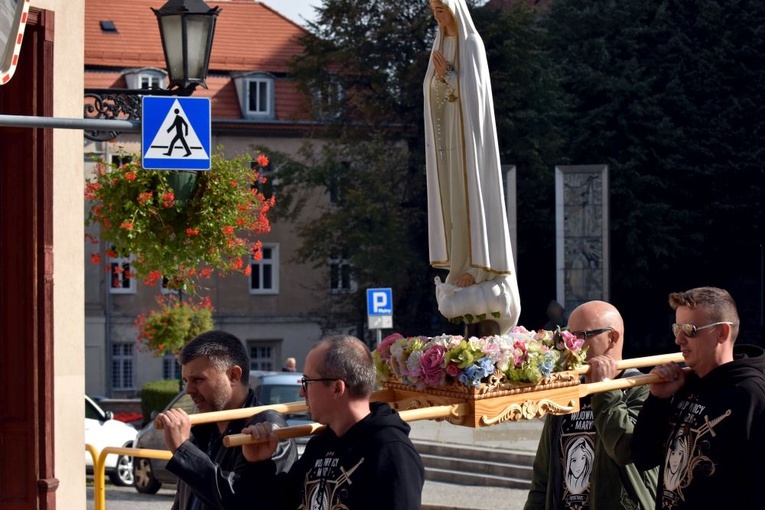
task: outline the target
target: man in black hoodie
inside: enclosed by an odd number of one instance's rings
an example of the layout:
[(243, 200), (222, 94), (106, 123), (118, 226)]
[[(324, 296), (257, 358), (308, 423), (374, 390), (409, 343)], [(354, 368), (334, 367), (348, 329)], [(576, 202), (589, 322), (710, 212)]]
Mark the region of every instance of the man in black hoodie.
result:
[(676, 323), (672, 326), (675, 342), (680, 348), (689, 371), (685, 371), (675, 364), (660, 365), (651, 372), (664, 378), (664, 382), (650, 384), (650, 394), (639, 415), (631, 444), (635, 463), (641, 470), (660, 465), (659, 483), (656, 509), (689, 509), (710, 508), (753, 509), (762, 507), (762, 483), (765, 477), (765, 354), (761, 348), (749, 345), (734, 346), (739, 328), (739, 318), (734, 300), (726, 290), (710, 287), (704, 287), (669, 295), (669, 304), (676, 312)]
[(263, 489), (257, 499), (250, 502), (250, 509), (286, 509), (411, 510), (420, 509), (424, 476), (423, 463), (408, 436), (410, 428), (386, 403), (369, 403), (375, 383), (375, 368), (370, 351), (360, 340), (351, 336), (331, 336), (323, 339), (310, 350), (305, 362), (302, 392), (313, 420), (326, 425), (326, 430), (309, 441), (304, 453), (288, 473), (277, 475), (274, 462), (270, 458), (278, 440), (270, 424), (265, 423), (247, 427), (243, 432), (269, 441), (242, 446), (244, 456), (255, 464), (257, 480)]
[[(283, 427), (287, 425), (281, 414), (273, 411), (265, 411), (250, 418), (191, 426), (189, 416), (181, 409), (170, 409), (157, 416), (163, 426), (165, 443), (174, 455), (166, 466), (168, 470), (178, 476), (178, 486), (172, 510), (243, 509), (258, 494), (256, 481), (247, 473), (251, 465), (243, 458), (241, 447), (225, 448), (222, 441), (223, 436), (239, 432), (245, 425), (266, 420)], [(238, 337), (222, 331), (208, 331), (195, 338), (182, 349), (179, 357), (186, 386), (186, 393), (190, 395), (198, 412), (217, 411), (262, 405), (248, 386), (249, 360), (246, 349)], [(297, 449), (293, 440), (280, 442), (273, 456), (274, 465), (280, 472), (289, 469), (297, 457)]]

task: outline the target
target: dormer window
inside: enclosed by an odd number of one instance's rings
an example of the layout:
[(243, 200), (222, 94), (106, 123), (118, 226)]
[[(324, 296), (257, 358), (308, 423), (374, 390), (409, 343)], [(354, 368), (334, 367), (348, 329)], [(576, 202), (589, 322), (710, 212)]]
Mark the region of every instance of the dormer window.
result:
[(249, 73), (234, 76), (234, 81), (240, 103), (242, 115), (245, 119), (274, 119), (274, 79), (271, 75), (264, 73)]
[(127, 87), (131, 89), (162, 89), (166, 88), (167, 78), (167, 73), (162, 70), (154, 68), (127, 69), (123, 74), (125, 78)]

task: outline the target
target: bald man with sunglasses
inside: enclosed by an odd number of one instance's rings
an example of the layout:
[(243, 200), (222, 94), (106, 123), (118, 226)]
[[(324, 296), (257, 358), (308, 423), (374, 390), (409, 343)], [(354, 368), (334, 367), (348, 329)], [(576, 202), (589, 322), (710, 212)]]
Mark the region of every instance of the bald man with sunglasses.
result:
[(684, 371), (677, 363), (657, 366), (651, 372), (662, 377), (665, 381), (650, 385), (650, 395), (639, 415), (632, 441), (632, 449), (636, 465), (646, 468), (660, 466), (659, 484), (655, 509), (737, 508), (746, 509), (762, 508), (762, 484), (765, 477), (765, 351), (754, 345), (735, 345), (740, 323), (735, 302), (727, 290), (711, 287), (703, 287), (670, 294), (669, 303), (676, 313), (676, 322), (671, 326), (675, 344), (679, 346), (689, 371)]
[[(534, 463), (531, 486), (524, 509), (528, 510), (651, 509), (655, 498), (658, 469), (639, 471), (631, 461), (630, 439), (635, 421), (643, 402), (649, 394), (646, 386), (638, 386), (629, 389), (598, 393), (580, 400), (580, 412), (559, 416), (547, 415)], [(584, 341), (589, 368), (584, 382), (597, 382), (642, 374), (637, 369), (617, 370), (617, 362), (621, 360), (624, 341), (624, 324), (620, 312), (612, 305), (603, 301), (589, 301), (575, 308), (569, 318), (567, 328), (578, 338)]]

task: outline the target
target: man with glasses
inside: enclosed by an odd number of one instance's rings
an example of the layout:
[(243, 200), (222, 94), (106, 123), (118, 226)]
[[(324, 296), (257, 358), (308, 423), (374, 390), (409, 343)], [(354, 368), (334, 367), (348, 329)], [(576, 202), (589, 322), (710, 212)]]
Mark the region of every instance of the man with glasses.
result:
[(710, 287), (703, 287), (670, 294), (669, 303), (676, 315), (676, 323), (672, 325), (672, 332), (684, 358), (688, 371), (675, 364), (660, 365), (651, 371), (664, 380), (650, 385), (650, 395), (639, 415), (632, 442), (633, 454), (637, 465), (646, 468), (660, 466), (659, 488), (655, 508), (689, 509), (706, 508), (762, 508), (762, 484), (765, 478), (765, 354), (761, 348), (751, 345), (735, 345), (740, 323), (735, 302), (726, 290)]
[[(561, 416), (547, 415), (533, 466), (532, 482), (524, 510), (588, 509), (652, 509), (655, 497), (658, 469), (641, 471), (632, 462), (630, 440), (638, 413), (648, 394), (648, 387), (638, 386), (629, 389), (598, 393), (581, 399), (579, 412)], [(568, 330), (584, 342), (589, 370), (584, 376), (585, 382), (597, 382), (640, 374), (636, 369), (620, 371), (616, 363), (623, 358), (624, 326), (622, 317), (614, 305), (601, 301), (589, 301), (574, 309), (568, 320)]]
[(278, 439), (267, 422), (245, 428), (243, 432), (269, 441), (243, 446), (243, 453), (253, 464), (252, 471), (263, 488), (268, 488), (248, 508), (273, 510), (294, 509), (413, 510), (421, 508), (421, 495), (424, 482), (424, 470), (421, 458), (408, 437), (410, 428), (388, 404), (380, 402), (369, 403), (375, 384), (375, 368), (369, 348), (354, 336), (331, 336), (323, 339), (313, 347), (306, 358), (301, 396), (305, 397), (312, 419), (327, 426), (324, 432), (310, 439), (303, 454), (288, 473), (277, 474), (271, 457)]
[[(191, 426), (189, 415), (182, 408), (168, 410), (156, 416), (163, 426), (165, 445), (174, 454), (166, 466), (168, 470), (178, 476), (178, 485), (172, 510), (238, 509), (247, 508), (251, 501), (261, 492), (247, 472), (249, 465), (244, 458), (240, 447), (226, 448), (223, 444), (223, 436), (240, 432), (244, 426), (267, 419), (281, 426), (287, 425), (282, 415), (274, 411), (265, 411), (250, 418)], [(191, 397), (198, 412), (210, 412), (262, 405), (248, 385), (249, 359), (245, 346), (239, 338), (224, 331), (209, 331), (201, 334), (184, 346), (179, 356), (186, 393)], [(292, 440), (281, 441), (273, 456), (274, 464), (279, 471), (288, 470), (297, 457), (297, 448)]]

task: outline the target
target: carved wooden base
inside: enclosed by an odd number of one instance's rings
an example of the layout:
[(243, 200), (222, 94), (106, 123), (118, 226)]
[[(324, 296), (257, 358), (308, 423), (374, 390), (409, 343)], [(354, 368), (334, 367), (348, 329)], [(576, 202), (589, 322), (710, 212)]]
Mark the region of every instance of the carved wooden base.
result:
[(385, 398), (396, 410), (405, 410), (464, 403), (463, 412), (442, 418), (450, 423), (475, 428), (494, 425), (507, 421), (517, 421), (542, 417), (547, 414), (565, 414), (579, 411), (579, 378), (574, 372), (559, 372), (541, 384), (515, 384), (493, 381), (478, 388), (470, 388), (460, 385), (437, 387), (427, 387), (421, 391), (400, 382), (389, 381), (385, 383)]

